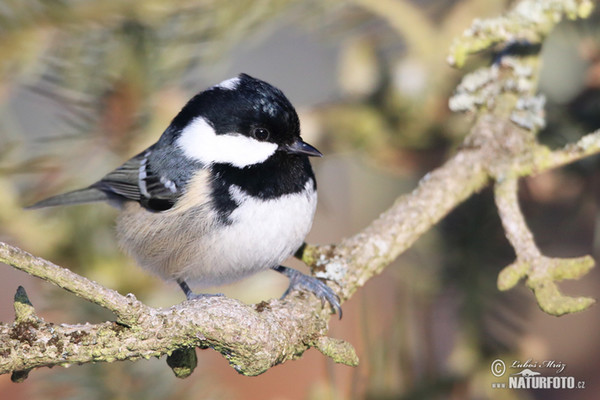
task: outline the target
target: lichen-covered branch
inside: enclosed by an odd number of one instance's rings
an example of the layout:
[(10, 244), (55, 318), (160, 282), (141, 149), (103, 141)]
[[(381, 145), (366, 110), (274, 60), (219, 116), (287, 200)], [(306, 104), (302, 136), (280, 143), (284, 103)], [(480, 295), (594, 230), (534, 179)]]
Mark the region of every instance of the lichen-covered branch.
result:
[(568, 19), (587, 18), (594, 8), (594, 2), (590, 0), (529, 0), (519, 2), (505, 15), (495, 18), (474, 21), (471, 27), (466, 30), (461, 37), (455, 39), (448, 56), (448, 64), (461, 67), (469, 55), (488, 49), (499, 43), (505, 44), (517, 41), (524, 41), (532, 43), (539, 43), (565, 15)]
[[(522, 277), (534, 292), (542, 309), (555, 315), (581, 310), (590, 305), (591, 299), (566, 297), (559, 292), (555, 282), (562, 279), (575, 279), (585, 274), (593, 264), (589, 256), (572, 260), (548, 259), (540, 253), (518, 207), (517, 177), (533, 175), (600, 152), (600, 132), (593, 133), (562, 149), (552, 150), (538, 143), (535, 133), (544, 125), (543, 98), (536, 93), (539, 64), (539, 55), (512, 56), (505, 54), (492, 65), (465, 76), (450, 104), (453, 110), (472, 113), (474, 123), (461, 148), (442, 166), (426, 175), (412, 192), (397, 199), (393, 205), (361, 232), (336, 244), (306, 247), (299, 256), (310, 266), (317, 277), (326, 278), (343, 301), (382, 270), (455, 207), (491, 182), (495, 183), (497, 204), (509, 241), (515, 249), (517, 260), (500, 274), (499, 287), (504, 290), (514, 286)], [(185, 302), (167, 309), (155, 309), (142, 304), (131, 295), (124, 296), (7, 244), (0, 243), (0, 261), (51, 282), (115, 313), (118, 322), (76, 325), (52, 324), (36, 315), (23, 290), (15, 298), (15, 323), (0, 325), (0, 373), (13, 372), (13, 380), (23, 380), (31, 368), (67, 364), (145, 358), (169, 354), (168, 363), (179, 377), (189, 376), (195, 365), (194, 347), (211, 348), (223, 354), (238, 372), (248, 375), (257, 375), (278, 364), (298, 357), (311, 346), (338, 362), (356, 366), (358, 359), (350, 344), (326, 336), (331, 312), (312, 295), (293, 294), (284, 300), (272, 300), (248, 306), (234, 299), (215, 297)], [(451, 52), (451, 63), (460, 64), (468, 54), (502, 41), (506, 43), (520, 37), (514, 30), (524, 28), (536, 35), (523, 35), (530, 40), (540, 40), (563, 15), (571, 17), (588, 15), (592, 3), (586, 0), (526, 0), (517, 3), (512, 12), (497, 20), (479, 21), (456, 42)], [(537, 10), (531, 17), (523, 11), (528, 9)]]
[[(343, 342), (325, 338), (330, 310), (320, 308), (320, 301), (311, 296), (292, 296), (287, 301), (273, 300), (254, 306), (246, 305), (236, 300), (222, 297), (214, 297), (185, 302), (167, 309), (157, 309), (145, 306), (142, 313), (126, 325), (116, 322), (74, 325), (49, 323), (36, 315), (21, 289), (15, 302), (16, 318), (14, 324), (0, 324), (0, 373), (29, 370), (37, 367), (102, 361), (133, 360), (171, 354), (182, 349), (199, 347), (206, 348), (211, 347), (224, 355), (238, 372), (248, 375), (257, 375), (282, 362), (299, 357), (306, 349), (314, 346), (338, 362), (356, 365), (357, 357), (351, 346)], [(13, 265), (34, 257), (15, 247), (2, 243), (0, 247), (0, 258)], [(106, 300), (114, 295), (111, 291), (103, 290), (97, 293), (96, 303), (106, 305)], [(85, 280), (78, 277), (73, 286), (85, 285)], [(132, 314), (138, 309), (134, 303), (128, 306)]]
[(524, 162), (521, 166), (517, 166), (513, 171), (516, 175), (523, 176), (529, 176), (572, 163), (600, 152), (600, 130), (584, 136), (575, 143), (567, 145), (564, 148), (553, 151), (543, 145), (537, 144), (531, 149), (531, 157)]
[[(561, 294), (555, 282), (565, 279), (576, 279), (586, 274), (594, 266), (594, 261), (588, 256), (568, 260), (544, 257), (538, 249), (519, 208), (517, 194), (517, 177), (530, 175), (574, 161), (598, 152), (600, 137), (598, 132), (587, 135), (576, 143), (556, 151), (552, 151), (537, 141), (537, 131), (545, 125), (543, 105), (545, 101), (543, 95), (536, 94), (540, 63), (538, 55), (515, 57), (508, 51), (497, 59), (492, 66), (478, 70), (464, 78), (450, 102), (452, 110), (478, 113), (478, 118), (494, 115), (511, 121), (504, 131), (497, 131), (492, 133), (500, 147), (494, 162), (487, 167), (495, 183), (495, 199), (508, 240), (515, 249), (517, 260), (499, 274), (498, 287), (502, 290), (509, 290), (522, 278), (527, 277), (526, 285), (532, 289), (542, 310), (553, 315), (561, 315), (582, 310), (594, 303), (593, 299), (584, 297), (572, 298)], [(585, 0), (560, 1), (556, 0), (528, 0), (517, 3), (513, 9), (503, 17), (484, 21), (476, 21), (452, 46), (449, 62), (454, 65), (461, 65), (467, 55), (501, 42), (506, 48), (520, 40), (524, 46), (532, 46), (541, 42), (555, 24), (565, 16), (572, 19), (589, 16), (593, 7), (592, 2)], [(490, 136), (473, 134), (469, 144), (478, 146), (482, 143), (490, 143)]]
[(116, 292), (77, 274), (65, 268), (60, 267), (48, 261), (3, 243), (0, 243), (0, 261), (35, 276), (50, 282), (93, 303), (97, 304), (115, 313), (120, 324), (131, 325), (142, 315), (147, 314), (147, 307), (135, 299), (134, 295), (123, 296)]
[(558, 316), (583, 310), (595, 302), (593, 298), (583, 297), (572, 298), (561, 294), (555, 282), (565, 279), (577, 279), (586, 274), (594, 265), (594, 260), (589, 256), (567, 259), (544, 257), (534, 242), (533, 235), (527, 226), (518, 203), (517, 193), (518, 189), (517, 179), (511, 178), (506, 180), (497, 182), (495, 186), (495, 199), (507, 238), (515, 250), (517, 257), (516, 261), (500, 272), (498, 279), (498, 286), (500, 290), (508, 290), (515, 286), (522, 278), (527, 277), (527, 286), (534, 291), (536, 298), (541, 309), (550, 314)]

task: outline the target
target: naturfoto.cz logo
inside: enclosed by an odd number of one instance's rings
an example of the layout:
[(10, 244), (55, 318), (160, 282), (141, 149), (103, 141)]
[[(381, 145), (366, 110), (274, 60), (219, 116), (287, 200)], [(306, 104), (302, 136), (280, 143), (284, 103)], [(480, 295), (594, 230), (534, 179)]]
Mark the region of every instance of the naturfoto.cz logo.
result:
[[(515, 360), (510, 365), (510, 369), (520, 369), (520, 371), (508, 375), (508, 382), (492, 382), (492, 388), (525, 389), (585, 389), (585, 382), (578, 380), (571, 376), (545, 376), (542, 373), (531, 369), (551, 369), (554, 374), (561, 374), (564, 370), (567, 364), (553, 360), (546, 360), (542, 362), (535, 362), (530, 359), (524, 362)], [(491, 372), (494, 377), (501, 378), (505, 376), (507, 369), (506, 363), (502, 359), (497, 359), (491, 362)]]

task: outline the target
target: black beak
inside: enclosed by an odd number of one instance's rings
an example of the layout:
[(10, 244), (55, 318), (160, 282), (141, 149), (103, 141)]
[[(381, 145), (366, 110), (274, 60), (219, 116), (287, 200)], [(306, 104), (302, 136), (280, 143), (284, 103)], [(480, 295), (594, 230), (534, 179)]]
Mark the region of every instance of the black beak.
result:
[(299, 154), (311, 156), (321, 157), (324, 155), (318, 150), (309, 144), (304, 142), (300, 139), (299, 139), (285, 149), (290, 154)]

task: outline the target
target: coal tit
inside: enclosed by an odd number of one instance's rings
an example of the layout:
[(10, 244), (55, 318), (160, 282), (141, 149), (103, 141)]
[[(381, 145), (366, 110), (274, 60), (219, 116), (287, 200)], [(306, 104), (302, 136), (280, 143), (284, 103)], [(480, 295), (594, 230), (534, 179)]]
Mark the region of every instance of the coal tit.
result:
[(342, 317), (338, 296), (322, 281), (280, 264), (300, 247), (311, 227), (317, 202), (316, 181), (308, 157), (322, 155), (317, 149), (301, 140), (298, 114), (281, 90), (243, 73), (197, 94), (179, 112), (157, 142), (87, 188), (55, 196), (34, 204), (31, 208), (104, 201), (120, 208), (116, 229), (119, 244), (143, 267), (165, 279), (176, 281), (189, 299), (210, 295), (193, 293), (187, 282), (206, 287), (233, 282), (260, 271), (271, 268), (289, 277), (290, 285), (283, 297), (292, 289), (307, 289), (331, 305)]

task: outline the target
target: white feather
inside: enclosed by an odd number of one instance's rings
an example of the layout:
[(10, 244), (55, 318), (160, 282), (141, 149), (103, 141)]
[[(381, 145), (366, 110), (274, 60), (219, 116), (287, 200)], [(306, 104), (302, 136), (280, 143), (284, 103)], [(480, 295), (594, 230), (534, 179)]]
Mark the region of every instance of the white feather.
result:
[(138, 184), (140, 191), (141, 194), (147, 197), (151, 196), (147, 190), (147, 186), (145, 180), (147, 176), (147, 171), (146, 171), (148, 159), (149, 154), (150, 155), (151, 151), (147, 150), (145, 154), (143, 159), (141, 160), (140, 165), (138, 171)]
[(312, 225), (318, 195), (313, 189), (313, 181), (309, 179), (303, 192), (285, 195), (275, 199), (263, 200), (248, 195), (239, 187), (231, 185), (230, 192), (238, 206), (230, 216), (231, 224), (220, 228), (206, 239), (208, 252), (203, 255), (204, 263), (192, 265), (183, 274), (184, 278), (202, 285), (219, 285), (235, 281), (260, 271), (279, 265), (301, 246)]
[(317, 202), (317, 194), (313, 187), (313, 181), (309, 179), (303, 192), (285, 195), (275, 199), (263, 200), (250, 196), (237, 186), (232, 186), (230, 193), (238, 205), (230, 216), (231, 224), (223, 225), (217, 218), (206, 199), (207, 177), (201, 177), (193, 183), (195, 196), (193, 206), (181, 205), (163, 213), (149, 213), (131, 201), (119, 218), (117, 228), (121, 245), (144, 267), (169, 280), (179, 278), (204, 287), (224, 284), (239, 280), (257, 272), (279, 265), (299, 248), (311, 227)]
[(160, 182), (169, 190), (173, 193), (176, 193), (177, 191), (177, 187), (175, 183), (167, 178), (163, 176), (160, 177)]
[(186, 156), (197, 160), (207, 165), (218, 163), (226, 163), (239, 168), (243, 168), (247, 166), (263, 162), (269, 158), (277, 149), (277, 145), (269, 142), (262, 142), (240, 134), (236, 133), (223, 134), (217, 135), (212, 126), (203, 117), (198, 117), (185, 127), (176, 143)]
[(214, 86), (224, 89), (231, 90), (235, 90), (238, 86), (240, 82), (240, 78), (239, 77), (235, 77), (223, 81), (216, 85)]

